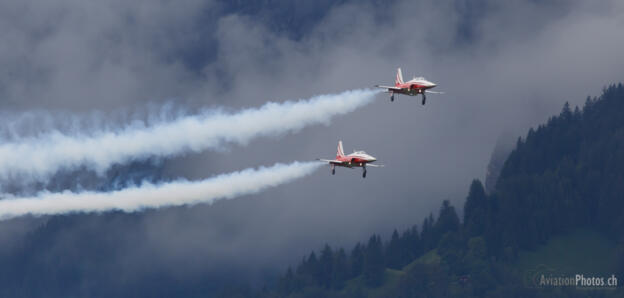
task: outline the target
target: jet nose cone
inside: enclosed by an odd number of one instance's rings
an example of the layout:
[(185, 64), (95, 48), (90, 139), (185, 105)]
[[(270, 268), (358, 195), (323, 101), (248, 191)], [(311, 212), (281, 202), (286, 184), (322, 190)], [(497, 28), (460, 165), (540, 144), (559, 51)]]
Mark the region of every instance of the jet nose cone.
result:
[(376, 161), (376, 158), (372, 157), (371, 156), (369, 160), (372, 162)]

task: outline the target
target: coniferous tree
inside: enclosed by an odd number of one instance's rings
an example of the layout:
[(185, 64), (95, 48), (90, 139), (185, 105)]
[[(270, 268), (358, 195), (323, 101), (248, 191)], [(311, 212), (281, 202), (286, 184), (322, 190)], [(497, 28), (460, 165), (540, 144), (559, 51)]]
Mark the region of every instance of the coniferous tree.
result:
[(319, 271), (317, 279), (320, 286), (325, 288), (329, 288), (331, 284), (332, 273), (332, 269), (334, 264), (333, 253), (331, 249), (327, 243), (321, 252), (321, 256), (319, 260)]
[(446, 233), (451, 231), (453, 232), (457, 232), (459, 228), (460, 222), (454, 207), (449, 204), (451, 203), (447, 200), (444, 200), (440, 209), (439, 215), (434, 227), (435, 233), (440, 237)]
[(303, 270), (304, 274), (308, 276), (310, 281), (314, 284), (318, 284), (319, 280), (319, 266), (317, 258), (315, 253), (313, 250), (307, 260), (302, 267), (303, 267)]
[(395, 229), (392, 234), (391, 239), (387, 246), (385, 251), (386, 261), (386, 266), (389, 268), (398, 270), (402, 267), (404, 255), (402, 251), (401, 241), (397, 230)]
[(401, 239), (402, 257), (403, 261), (402, 266), (407, 265), (418, 257), (423, 254), (423, 245), (421, 240), (419, 231), (417, 225), (415, 225), (407, 230), (403, 232)]
[(362, 245), (358, 242), (354, 247), (351, 253), (350, 260), (349, 258), (350, 264), (350, 272), (349, 276), (352, 278), (356, 277), (363, 273), (364, 261), (364, 249)]
[(286, 274), (279, 280), (277, 288), (278, 292), (284, 295), (293, 292), (295, 289), (295, 277), (291, 267), (288, 267)]
[(423, 248), (425, 252), (435, 247), (437, 244), (436, 238), (434, 234), (433, 227), (435, 221), (432, 213), (430, 213), (430, 215), (424, 219), (423, 223), (423, 227), (421, 233), (421, 237), (420, 237), (423, 244)]
[(382, 283), (385, 269), (383, 255), (383, 249), (381, 239), (379, 236), (373, 235), (369, 240), (368, 244), (366, 248), (365, 259), (363, 271), (365, 283), (369, 286), (374, 287), (378, 286)]
[(344, 284), (348, 277), (349, 271), (347, 260), (347, 256), (344, 249), (340, 248), (334, 255), (332, 270), (331, 281), (331, 286), (335, 289), (339, 289), (343, 288)]
[(468, 237), (471, 237), (481, 235), (485, 232), (488, 218), (488, 202), (484, 187), (479, 180), (473, 180), (469, 192), (464, 208), (464, 227)]

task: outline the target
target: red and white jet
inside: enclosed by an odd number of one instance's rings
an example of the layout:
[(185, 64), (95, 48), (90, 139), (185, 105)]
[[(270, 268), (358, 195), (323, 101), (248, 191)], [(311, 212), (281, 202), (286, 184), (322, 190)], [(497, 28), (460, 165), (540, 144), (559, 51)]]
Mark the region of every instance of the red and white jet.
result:
[(437, 86), (436, 84), (427, 80), (423, 77), (415, 77), (411, 80), (406, 82), (403, 81), (402, 71), (398, 67), (395, 82), (395, 86), (391, 86), (375, 85), (375, 87), (386, 89), (391, 95), (390, 100), (394, 102), (394, 94), (402, 94), (410, 96), (415, 96), (422, 93), (422, 105), (425, 105), (426, 101), (426, 97), (425, 93), (430, 93), (441, 94), (444, 92), (438, 92), (427, 90)]
[(355, 151), (349, 155), (345, 155), (343, 148), (342, 141), (339, 141), (338, 145), (336, 158), (333, 160), (321, 159), (317, 159), (329, 164), (333, 176), (335, 173), (335, 167), (339, 166), (348, 168), (361, 167), (363, 168), (363, 178), (365, 178), (367, 173), (366, 166), (379, 167), (383, 167), (383, 165), (377, 165), (369, 164), (376, 161), (376, 158), (370, 155), (363, 151)]

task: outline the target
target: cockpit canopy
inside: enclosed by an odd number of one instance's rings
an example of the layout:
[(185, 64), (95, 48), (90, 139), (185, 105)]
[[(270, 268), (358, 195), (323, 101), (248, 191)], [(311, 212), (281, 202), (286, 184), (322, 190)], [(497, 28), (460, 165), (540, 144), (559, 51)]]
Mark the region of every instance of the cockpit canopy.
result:
[(366, 154), (366, 152), (364, 151), (354, 151), (355, 154)]

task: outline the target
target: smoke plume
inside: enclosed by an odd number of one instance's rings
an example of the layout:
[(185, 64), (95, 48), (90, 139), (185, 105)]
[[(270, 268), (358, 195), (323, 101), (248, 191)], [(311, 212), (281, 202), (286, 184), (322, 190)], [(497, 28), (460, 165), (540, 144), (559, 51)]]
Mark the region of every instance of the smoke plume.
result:
[(190, 152), (198, 152), (208, 149), (218, 149), (227, 143), (244, 144), (258, 136), (272, 136), (295, 131), (314, 124), (328, 124), (332, 117), (349, 113), (360, 107), (370, 103), (378, 92), (366, 89), (360, 89), (334, 94), (316, 96), (307, 100), (289, 101), (280, 103), (270, 102), (258, 108), (252, 108), (233, 113), (211, 110), (195, 115), (180, 117), (171, 121), (165, 121), (151, 125), (133, 125), (122, 129), (69, 134), (58, 131), (52, 131), (40, 136), (18, 138), (0, 145), (0, 180), (9, 180), (18, 178), (44, 181), (59, 170), (70, 170), (83, 166), (102, 174), (114, 164), (123, 164), (133, 160), (140, 160), (152, 157), (169, 157)]
[(156, 208), (204, 203), (211, 203), (220, 199), (229, 199), (259, 192), (267, 188), (277, 186), (305, 176), (310, 174), (323, 164), (316, 162), (295, 162), (288, 164), (282, 164), (278, 163), (270, 167), (261, 167), (257, 169), (249, 168), (241, 171), (220, 175), (200, 181), (194, 181), (180, 180), (168, 183), (159, 184), (145, 183), (141, 185), (111, 192), (75, 192), (67, 191), (59, 193), (44, 191), (32, 197), (14, 197), (7, 194), (5, 199), (0, 200), (0, 219), (4, 220), (24, 215), (46, 215), (63, 214), (77, 212), (100, 212), (112, 210), (118, 210), (126, 212), (135, 212), (150, 208)]

